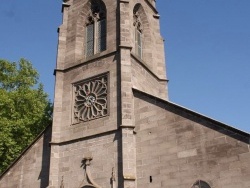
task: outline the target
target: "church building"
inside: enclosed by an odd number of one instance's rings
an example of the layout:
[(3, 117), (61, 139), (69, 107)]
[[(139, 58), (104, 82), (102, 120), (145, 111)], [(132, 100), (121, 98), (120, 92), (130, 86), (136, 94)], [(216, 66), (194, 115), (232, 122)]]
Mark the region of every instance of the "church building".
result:
[(164, 42), (160, 32), (159, 15), (156, 8), (156, 0), (64, 0), (62, 6), (63, 19), (61, 25), (58, 29), (58, 51), (55, 72), (55, 90), (53, 120), (52, 126), (48, 126), (14, 162), (0, 177), (0, 188), (169, 188), (250, 188), (250, 135), (227, 125), (173, 103), (168, 98), (168, 80), (166, 74), (164, 47)]

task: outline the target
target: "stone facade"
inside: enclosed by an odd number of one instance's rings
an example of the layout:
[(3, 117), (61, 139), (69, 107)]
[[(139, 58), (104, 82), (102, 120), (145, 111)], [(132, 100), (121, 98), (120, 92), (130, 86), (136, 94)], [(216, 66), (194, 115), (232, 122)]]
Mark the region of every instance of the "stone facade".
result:
[(62, 9), (63, 15), (63, 22), (59, 29), (57, 63), (55, 73), (56, 77), (53, 122), (52, 129), (48, 128), (20, 157), (16, 162), (1, 175), (0, 188), (28, 187), (55, 188), (64, 188), (68, 187), (85, 188), (92, 187), (101, 188), (143, 188), (147, 187), (158, 188), (178, 188), (191, 187), (211, 188), (228, 187), (247, 188), (250, 184), (250, 149), (249, 145), (250, 135), (174, 104), (168, 101), (168, 93), (163, 40), (160, 34), (159, 19), (154, 0), (64, 0)]
[(50, 126), (42, 133), (37, 138), (13, 163), (0, 177), (0, 188), (19, 188), (23, 187), (27, 188), (32, 187), (47, 187), (49, 183), (49, 178), (48, 174), (49, 172), (50, 154), (50, 150), (49, 143), (51, 139), (51, 126)]
[[(239, 131), (218, 122), (176, 105), (135, 90), (135, 101), (136, 125), (135, 129), (136, 135), (136, 147), (137, 153), (136, 157), (137, 175), (137, 187), (185, 188), (190, 187), (198, 180), (202, 180), (208, 183), (212, 187), (219, 188), (228, 187), (247, 188), (250, 184), (250, 155), (249, 134)], [(150, 183), (150, 176), (152, 180)]]

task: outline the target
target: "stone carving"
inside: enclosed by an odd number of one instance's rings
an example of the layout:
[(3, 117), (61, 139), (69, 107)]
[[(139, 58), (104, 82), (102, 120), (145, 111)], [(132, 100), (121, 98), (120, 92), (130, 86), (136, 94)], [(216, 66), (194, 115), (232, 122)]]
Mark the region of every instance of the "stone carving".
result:
[(94, 182), (91, 176), (90, 169), (89, 170), (90, 166), (91, 163), (90, 163), (93, 158), (91, 157), (85, 157), (84, 159), (83, 157), (82, 164), (83, 168), (85, 171), (83, 180), (79, 187), (80, 188), (91, 188), (89, 187), (96, 188), (102, 188)]
[(90, 3), (91, 3), (90, 7), (91, 5), (91, 10), (87, 17), (87, 20), (86, 25), (92, 24), (96, 21), (98, 21), (104, 19), (105, 19), (106, 15), (106, 11), (104, 6), (103, 5), (100, 1), (101, 0), (91, 0)]
[(74, 112), (74, 123), (77, 123), (82, 121), (84, 122), (92, 120), (101, 117), (106, 116), (108, 113), (107, 104), (108, 92), (107, 79), (107, 75), (102, 75), (104, 76), (97, 77), (87, 81), (79, 83), (75, 85), (74, 86), (75, 97)]

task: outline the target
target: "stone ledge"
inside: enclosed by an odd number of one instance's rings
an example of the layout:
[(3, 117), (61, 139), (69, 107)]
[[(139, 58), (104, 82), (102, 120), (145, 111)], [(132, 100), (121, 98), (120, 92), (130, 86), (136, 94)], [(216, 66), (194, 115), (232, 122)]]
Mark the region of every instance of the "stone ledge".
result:
[(160, 15), (158, 14), (156, 14), (152, 16), (155, 18), (158, 19), (160, 18)]
[(137, 178), (133, 175), (127, 174), (128, 175), (123, 175), (124, 180), (135, 181), (136, 179)]
[(85, 58), (77, 61), (74, 63), (79, 63), (74, 65), (64, 68), (65, 69), (54, 69), (54, 75), (56, 75), (56, 72), (66, 72), (73, 69), (80, 67), (85, 64), (93, 62), (99, 59), (101, 59), (105, 57), (108, 57), (115, 54), (118, 51), (114, 50), (116, 51), (110, 51), (112, 52), (107, 51), (107, 52), (105, 51), (100, 54), (95, 54), (95, 55), (90, 57), (86, 59)]
[(123, 45), (119, 45), (120, 50), (122, 48), (126, 49), (130, 49), (131, 51), (132, 47), (132, 46), (125, 44), (121, 44)]
[(120, 128), (127, 128), (134, 129), (135, 127), (135, 125), (120, 125)]
[(117, 128), (113, 128), (115, 129), (111, 129), (104, 132), (91, 134), (86, 136), (81, 137), (68, 140), (65, 140), (57, 142), (52, 141), (48, 144), (53, 145), (57, 145), (62, 146), (60, 145), (65, 145), (77, 142), (82, 140), (86, 140), (92, 137), (100, 136), (105, 135), (112, 134), (116, 132), (117, 130)]

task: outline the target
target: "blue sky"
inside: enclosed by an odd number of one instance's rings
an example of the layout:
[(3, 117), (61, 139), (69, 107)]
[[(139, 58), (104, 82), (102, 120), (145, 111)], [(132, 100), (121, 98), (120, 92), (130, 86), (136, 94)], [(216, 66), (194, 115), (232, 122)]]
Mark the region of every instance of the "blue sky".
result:
[[(250, 0), (158, 0), (157, 5), (161, 20), (161, 31), (165, 41), (167, 72), (169, 83), (169, 96), (171, 101), (185, 107), (245, 131), (250, 132), (250, 10)], [(31, 61), (40, 74), (40, 79), (45, 87), (45, 91), (49, 93), (51, 99), (53, 100), (54, 86), (54, 80), (53, 71), (55, 67), (56, 60), (57, 40), (57, 28), (61, 23), (61, 0), (45, 0), (41, 1), (27, 0), (23, 1), (17, 0), (1, 0), (0, 13), (0, 58), (16, 61), (22, 57)]]

